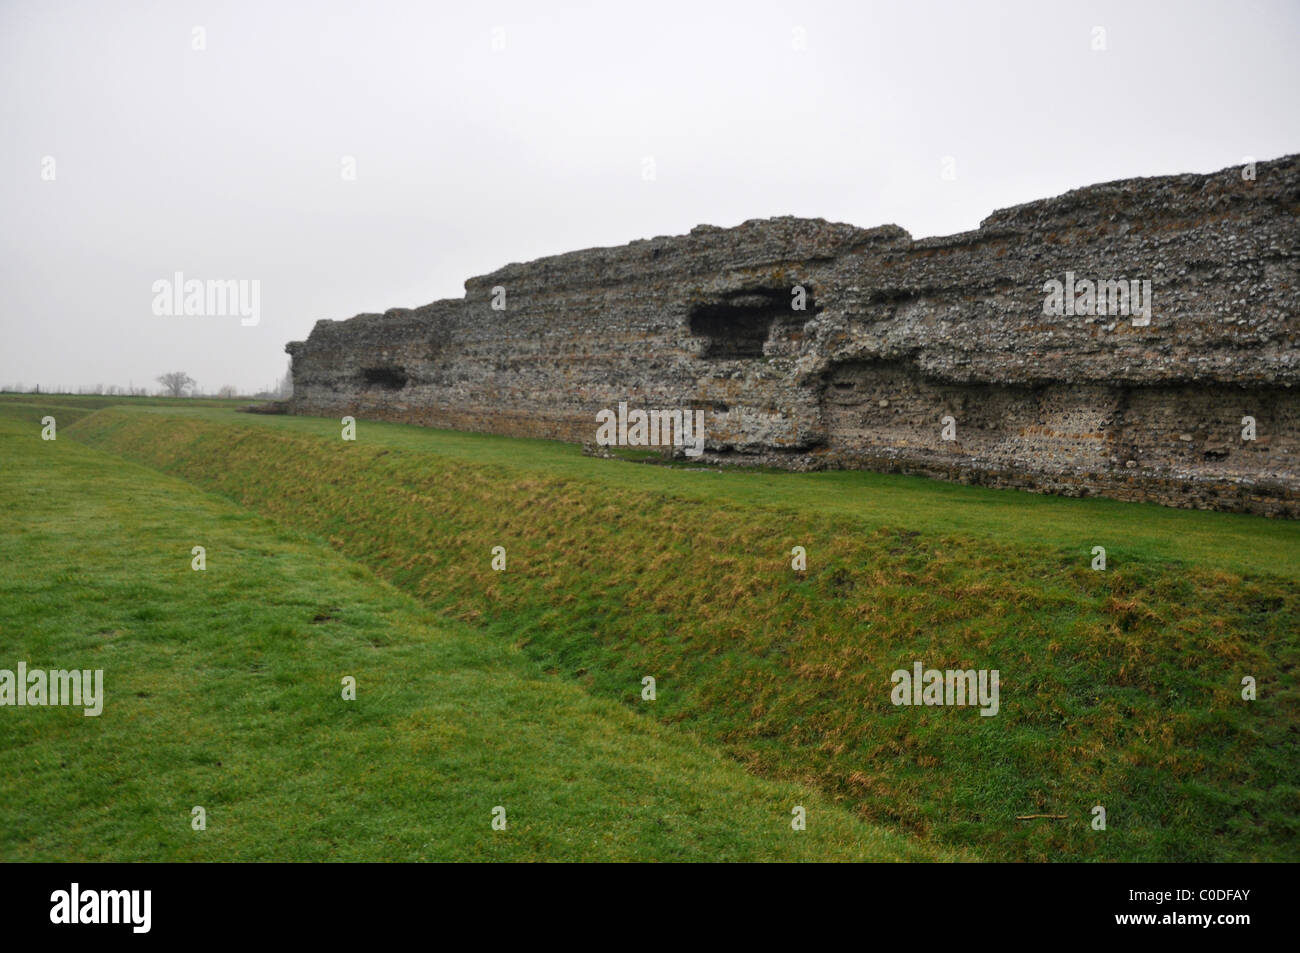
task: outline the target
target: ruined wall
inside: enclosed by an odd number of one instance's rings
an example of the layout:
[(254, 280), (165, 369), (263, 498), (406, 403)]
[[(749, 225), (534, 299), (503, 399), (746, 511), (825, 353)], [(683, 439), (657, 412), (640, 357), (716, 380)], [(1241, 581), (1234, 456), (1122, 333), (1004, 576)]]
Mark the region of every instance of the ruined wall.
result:
[[(306, 342), (292, 342), (295, 413), (405, 421), (435, 426), (592, 443), (598, 410), (617, 406), (704, 409), (708, 458), (803, 469), (842, 466), (918, 473), (965, 482), (1291, 516), (1300, 516), (1300, 230), (1300, 156), (1259, 164), (1251, 181), (1241, 170), (1107, 183), (997, 212), (970, 233), (916, 241), (895, 225), (866, 230), (819, 220), (779, 218), (543, 258), (466, 281), (466, 298), (317, 324)], [(1150, 324), (1115, 315), (1044, 314), (1045, 282), (1064, 281), (1068, 270), (1080, 281), (1150, 281)], [(1256, 440), (1241, 439), (1245, 415), (1256, 419)], [(792, 308), (794, 287), (806, 290), (805, 311)], [(953, 417), (952, 440), (943, 439), (941, 418)], [(493, 309), (494, 288), (504, 289), (504, 310)]]

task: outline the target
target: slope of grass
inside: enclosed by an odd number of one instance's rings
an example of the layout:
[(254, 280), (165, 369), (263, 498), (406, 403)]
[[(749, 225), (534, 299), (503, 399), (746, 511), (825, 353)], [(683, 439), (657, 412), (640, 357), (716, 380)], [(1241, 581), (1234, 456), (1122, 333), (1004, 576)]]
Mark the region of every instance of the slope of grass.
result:
[[(1003, 859), (1295, 860), (1300, 854), (1300, 762), (1298, 758), (1295, 524), (1094, 501), (1060, 500), (858, 474), (807, 475), (689, 473), (588, 459), (542, 442), (455, 435), (362, 423), (358, 443), (342, 442), (335, 422), (246, 420), (206, 411), (182, 414), (108, 409), (72, 426), (77, 438), (190, 479), (286, 524), (316, 534), (442, 612), (487, 629), (593, 693), (638, 707), (641, 677), (656, 676), (660, 697), (649, 712), (721, 743), (757, 774), (815, 785), (860, 816)], [(1000, 670), (1001, 713), (987, 719), (972, 708), (894, 707), (889, 676), (918, 660), (928, 667)], [(1110, 550), (1107, 572), (1089, 570), (1094, 543)], [(789, 553), (798, 544), (808, 551), (808, 572), (792, 572)], [(1042, 516), (1031, 523), (1005, 519), (1012, 502)], [(1091, 808), (1099, 803), (1109, 812), (1106, 832), (1090, 829)], [(1258, 680), (1259, 700), (1241, 699), (1242, 677)], [(507, 571), (490, 568), (493, 546), (507, 548)], [(1064, 820), (1017, 821), (1026, 814), (1065, 814)]]
[[(106, 698), (101, 716), (86, 717), (80, 708), (0, 708), (0, 860), (835, 859), (936, 859), (952, 855), (864, 823), (805, 784), (762, 781), (708, 747), (542, 671), (506, 641), (442, 618), (327, 547), (173, 478), (61, 437), (46, 443), (24, 410), (0, 411), (0, 667), (103, 669)], [(790, 830), (791, 807), (808, 809), (807, 831)], [(206, 546), (206, 571), (190, 569), (194, 545)], [(207, 810), (207, 830), (191, 829), (191, 808)], [(357, 700), (342, 699), (343, 676), (357, 679)], [(507, 830), (492, 830), (492, 808), (506, 808)]]
[[(57, 440), (58, 428), (66, 426), (110, 404), (99, 404), (93, 399), (79, 399), (67, 404), (40, 401), (36, 403), (12, 400), (0, 400), (0, 416), (10, 420), (24, 421), (39, 425), (48, 417), (53, 417), (55, 422), (55, 439)], [(37, 432), (43, 429), (43, 425), (37, 427)]]
[[(1074, 554), (1102, 544), (1118, 559), (1193, 565), (1236, 572), (1277, 574), (1300, 582), (1300, 523), (1239, 514), (1183, 510), (1097, 498), (1077, 499), (961, 485), (918, 477), (857, 471), (795, 473), (740, 469), (631, 466), (584, 456), (580, 447), (555, 441), (519, 439), (362, 420), (359, 426), (360, 443), (438, 456), (443, 466), (488, 465), (555, 478), (595, 481), (612, 489), (633, 490), (655, 495), (759, 505), (853, 521), (857, 526), (890, 527), (905, 523), (909, 529), (977, 538), (1018, 546), (1024, 541)], [(200, 407), (188, 400), (131, 405), (133, 412), (193, 416), (211, 421), (339, 440), (340, 421), (323, 418), (235, 414), (231, 408)]]
[(67, 407), (94, 410), (111, 406), (169, 408), (177, 409), (216, 408), (233, 409), (264, 402), (250, 397), (236, 398), (196, 397), (179, 398), (148, 396), (46, 394), (0, 392), (0, 406), (11, 404), (39, 405), (45, 408)]

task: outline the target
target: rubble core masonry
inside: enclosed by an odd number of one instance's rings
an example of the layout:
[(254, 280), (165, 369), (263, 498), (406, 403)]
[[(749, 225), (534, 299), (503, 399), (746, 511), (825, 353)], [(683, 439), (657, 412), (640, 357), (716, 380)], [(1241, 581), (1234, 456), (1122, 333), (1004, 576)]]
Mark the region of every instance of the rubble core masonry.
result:
[(863, 468), (1075, 496), (1089, 495), (1289, 517), (1300, 516), (1300, 349), (1300, 155), (1204, 175), (1180, 175), (1100, 184), (996, 212), (969, 233), (917, 240), (895, 225), (866, 229), (816, 219), (776, 218), (541, 258), (467, 280), (465, 298), (316, 324), (306, 341), (292, 342), (293, 413), (390, 421), (593, 444), (600, 410), (619, 406), (705, 412), (705, 461), (764, 464), (792, 469)]

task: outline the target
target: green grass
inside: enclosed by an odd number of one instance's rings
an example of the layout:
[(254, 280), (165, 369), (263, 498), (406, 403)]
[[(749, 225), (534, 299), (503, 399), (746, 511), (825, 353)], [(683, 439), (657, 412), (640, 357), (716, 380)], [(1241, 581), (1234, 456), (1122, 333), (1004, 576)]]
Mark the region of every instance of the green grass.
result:
[(198, 408), (239, 408), (266, 402), (255, 398), (217, 398), (213, 397), (177, 398), (150, 396), (121, 396), (23, 393), (0, 392), (0, 405), (17, 404), (42, 407), (47, 409), (65, 407), (95, 410), (110, 406), (171, 408), (175, 409)]
[[(657, 724), (540, 668), (502, 638), (438, 615), (360, 565), (285, 524), (278, 525), (193, 485), (77, 443), (62, 429), (56, 442), (39, 439), (39, 412), (10, 405), (0, 411), (0, 666), (103, 669), (107, 700), (99, 718), (68, 708), (0, 708), (0, 861), (135, 860), (945, 859), (953, 853), (866, 823), (806, 783), (760, 780), (691, 735)], [(790, 809), (797, 803), (808, 809), (808, 830), (790, 830)], [(507, 809), (508, 829), (492, 831), (491, 810), (499, 804)], [(206, 546), (207, 571), (191, 570), (192, 546)], [(207, 809), (207, 831), (191, 830), (191, 807)], [(357, 701), (341, 698), (343, 675), (357, 678)], [(166, 418), (137, 419), (167, 431)]]
[[(730, 468), (691, 469), (650, 465), (635, 466), (584, 456), (578, 446), (555, 441), (520, 439), (362, 420), (360, 443), (442, 457), (444, 465), (496, 466), (512, 472), (529, 471), (554, 479), (595, 480), (604, 486), (678, 498), (747, 504), (850, 520), (857, 526), (897, 526), (939, 534), (952, 533), (1018, 546), (1024, 543), (1086, 554), (1094, 545), (1105, 545), (1112, 560), (1183, 564), (1247, 573), (1275, 574), (1300, 582), (1300, 523), (1239, 514), (1177, 509), (1096, 498), (1078, 499), (961, 485), (919, 477), (858, 471), (792, 473)], [(340, 422), (324, 418), (235, 414), (232, 408), (201, 407), (192, 402), (155, 400), (128, 408), (140, 413), (159, 413), (339, 440)]]
[[(312, 534), (432, 608), (521, 651), (555, 677), (719, 746), (758, 776), (817, 789), (860, 818), (995, 860), (1293, 860), (1300, 856), (1300, 761), (1295, 756), (1300, 696), (1296, 689), (1299, 528), (1293, 523), (1096, 500), (1070, 500), (861, 473), (804, 474), (692, 471), (593, 459), (558, 444), (360, 422), (357, 443), (342, 442), (335, 421), (246, 416), (212, 408), (108, 408), (70, 425), (68, 434), (216, 491), (286, 527)], [(889, 703), (890, 673), (919, 659), (933, 668), (997, 668), (1002, 674), (1001, 714), (986, 719), (970, 708), (896, 708)], [(647, 707), (637, 696), (643, 674), (658, 678), (659, 700)], [(809, 572), (792, 572), (788, 553), (795, 544), (808, 548)], [(1091, 546), (1107, 546), (1109, 571), (1089, 570)], [(1244, 674), (1259, 680), (1259, 701), (1239, 698)], [(1108, 809), (1106, 832), (1088, 827), (1095, 803)], [(491, 571), (491, 547), (507, 547), (508, 570)], [(1051, 813), (1065, 820), (1016, 821), (1018, 815)]]

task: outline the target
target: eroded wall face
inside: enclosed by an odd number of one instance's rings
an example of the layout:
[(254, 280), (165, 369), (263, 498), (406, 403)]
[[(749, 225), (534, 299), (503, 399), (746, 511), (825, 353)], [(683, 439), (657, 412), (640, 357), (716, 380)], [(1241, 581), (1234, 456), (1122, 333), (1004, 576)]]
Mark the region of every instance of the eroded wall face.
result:
[[(1035, 385), (935, 384), (898, 362), (854, 362), (834, 365), (825, 394), (824, 415), (831, 450), (845, 465), (935, 476), (965, 482), (1181, 505), (1295, 515), (1287, 504), (1295, 492), (1296, 433), (1300, 431), (1300, 392), (1277, 387), (1211, 384), (1116, 386), (1097, 384), (1039, 384)], [(1243, 440), (1243, 418), (1254, 416), (1258, 437)], [(944, 439), (943, 417), (951, 418), (950, 439)]]
[[(1252, 182), (1233, 169), (1218, 174), (1110, 183), (994, 214), (976, 232), (915, 242), (896, 226), (867, 230), (815, 220), (776, 219), (540, 259), (467, 281), (465, 299), (316, 325), (308, 341), (294, 344), (294, 412), (404, 421), (432, 426), (593, 443), (598, 411), (617, 408), (704, 410), (707, 457), (804, 469), (837, 466), (889, 469), (983, 484), (1300, 516), (1300, 354), (1296, 346), (1300, 307), (1300, 165), (1294, 157), (1260, 165)], [(1071, 288), (1074, 314), (1052, 311), (1052, 281)], [(1104, 288), (1108, 297), (1089, 303), (1082, 281)], [(1245, 418), (1253, 419), (1254, 439), (1244, 439)]]

